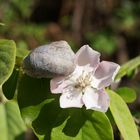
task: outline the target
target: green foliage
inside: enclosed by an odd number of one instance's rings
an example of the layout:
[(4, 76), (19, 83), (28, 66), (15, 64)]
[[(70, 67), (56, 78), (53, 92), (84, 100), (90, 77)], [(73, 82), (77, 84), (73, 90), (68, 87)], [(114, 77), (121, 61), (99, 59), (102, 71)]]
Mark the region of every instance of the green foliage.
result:
[(9, 22), (13, 22), (13, 19), (16, 20), (20, 19), (21, 20), (20, 18), (24, 19), (29, 17), (31, 14), (31, 7), (33, 3), (33, 1), (23, 0), (25, 1), (15, 0), (11, 0), (9, 1), (0, 1), (0, 8), (3, 14), (2, 13), (2, 18), (5, 23)]
[(49, 80), (47, 79), (37, 79), (29, 77), (25, 75), (24, 75), (21, 80), (19, 85), (18, 94), (18, 101), (22, 116), (25, 122), (30, 126), (32, 125), (33, 128), (40, 140), (56, 140), (60, 139), (67, 140), (93, 140), (91, 139), (97, 140), (101, 140), (105, 139), (109, 140), (113, 140), (113, 135), (111, 126), (109, 121), (104, 113), (93, 111), (88, 111), (84, 109), (61, 109), (59, 106), (59, 96), (50, 94), (49, 88)]
[(107, 32), (106, 31), (102, 32), (100, 34), (100, 32), (94, 35), (95, 34), (89, 33), (88, 33), (86, 37), (87, 37), (87, 38), (90, 42), (91, 45), (93, 49), (97, 49), (96, 50), (105, 54), (110, 55), (116, 50), (116, 40), (113, 36), (112, 38), (112, 35), (107, 34)]
[(5, 40), (1, 39), (0, 42), (0, 85), (4, 83), (10, 76), (13, 70), (15, 62), (16, 50), (16, 46), (14, 41), (10, 40)]
[(123, 99), (126, 103), (130, 103), (134, 101), (135, 101), (136, 97), (136, 93), (134, 89), (126, 87), (120, 87), (122, 88), (118, 88), (116, 91)]
[(31, 125), (31, 121), (33, 121), (38, 115), (38, 114), (43, 106), (45, 105), (43, 104), (49, 103), (55, 99), (53, 98), (58, 96), (56, 96), (52, 97), (50, 93), (49, 95), (49, 79), (42, 79), (32, 78), (26, 75), (23, 75), (20, 81), (18, 88), (18, 102), (22, 115), (22, 116), (24, 120), (27, 125)]
[(4, 26), (5, 24), (4, 23), (0, 23), (0, 26)]
[(123, 65), (121, 67), (118, 73), (115, 78), (116, 80), (121, 79), (121, 78), (129, 73), (134, 70), (138, 67), (140, 66), (140, 56), (136, 56), (138, 57), (134, 58)]
[[(118, 127), (124, 140), (139, 140), (138, 132), (131, 114), (126, 104), (133, 102), (136, 98), (136, 94), (134, 90), (126, 87), (118, 88), (115, 92), (108, 90), (110, 97), (110, 110), (105, 114), (100, 112), (82, 109), (73, 108), (67, 109), (61, 109), (59, 106), (59, 95), (54, 95), (50, 93), (50, 79), (40, 79), (32, 78), (26, 75), (22, 75), (22, 62), (24, 58), (29, 52), (28, 47), (33, 48), (46, 43), (47, 39), (55, 40), (55, 33), (60, 32), (60, 36), (61, 36), (68, 40), (73, 50), (78, 50), (74, 36), (72, 36), (71, 27), (71, 20), (74, 14), (68, 12), (73, 5), (68, 6), (68, 11), (64, 12), (60, 10), (62, 14), (59, 17), (58, 28), (54, 26), (53, 30), (46, 24), (42, 25), (31, 22), (31, 14), (34, 13), (36, 7), (32, 8), (33, 4), (38, 5), (38, 1), (20, 0), (14, 0), (4, 1), (0, 0), (0, 6), (1, 12), (0, 16), (1, 20), (0, 27), (1, 37), (15, 38), (17, 45), (17, 49), (14, 41), (8, 40), (0, 40), (0, 84), (2, 87), (3, 92), (7, 99), (12, 100), (17, 91), (18, 105), (12, 101), (8, 101), (4, 104), (0, 100), (0, 140), (24, 140), (24, 134), (26, 129), (24, 124), (22, 118), (27, 125), (32, 128), (40, 140), (113, 140), (112, 125), (116, 124)], [(118, 6), (114, 8), (108, 4), (102, 7), (110, 7), (110, 9), (106, 10), (99, 9), (100, 5), (96, 4), (95, 11), (99, 17), (91, 16), (93, 20), (89, 20), (86, 22), (82, 22), (86, 25), (84, 29), (80, 31), (81, 38), (81, 42), (85, 41), (89, 41), (91, 46), (105, 55), (113, 55), (117, 48), (117, 38), (122, 38), (125, 42), (129, 44), (130, 35), (134, 36), (133, 40), (130, 40), (130, 44), (136, 37), (136, 43), (139, 39), (139, 24), (140, 2), (137, 1), (133, 2), (129, 0), (120, 1)], [(124, 76), (132, 76), (139, 67), (140, 65), (140, 55), (122, 66), (116, 77), (116, 80), (120, 80)], [(90, 33), (86, 33), (85, 31), (90, 31)], [(19, 115), (21, 111), (22, 117)], [(88, 23), (93, 24), (88, 26)], [(83, 37), (84, 33), (87, 35)], [(60, 31), (56, 31), (60, 28)], [(0, 99), (2, 99), (1, 94)], [(105, 13), (101, 13), (105, 11)], [(37, 19), (38, 15), (36, 15)], [(64, 8), (65, 10), (65, 3)]]
[[(59, 107), (59, 99), (60, 95), (55, 95), (51, 94), (49, 89), (50, 85), (50, 79), (42, 79), (32, 78), (24, 74), (20, 78), (19, 83), (18, 83), (19, 73), (20, 68), (15, 66), (13, 73), (8, 75), (5, 79), (7, 80), (3, 85), (2, 87), (4, 95), (9, 99), (13, 99), (17, 86), (18, 85), (18, 93), (17, 95), (18, 103), (22, 117), (24, 121), (29, 127), (33, 128), (36, 135), (38, 136), (39, 140), (55, 140), (59, 139), (68, 140), (102, 140), (104, 139), (109, 140), (113, 140), (113, 133), (111, 124), (109, 120), (111, 118), (112, 124), (116, 123), (124, 139), (125, 140), (130, 140), (133, 138), (136, 140), (140, 139), (132, 116), (127, 106), (124, 101), (128, 103), (133, 102), (136, 98), (136, 94), (132, 89), (124, 87), (117, 90), (117, 94), (111, 90), (107, 90), (110, 96), (110, 114), (105, 115), (104, 113), (95, 111), (87, 110), (85, 108), (77, 109), (73, 108), (67, 109), (63, 109)], [(15, 115), (18, 110), (15, 103), (8, 103), (0, 106), (0, 111), (4, 112), (5, 108), (9, 117), (2, 115), (2, 119), (0, 122), (3, 122), (0, 128), (4, 126), (8, 120), (10, 131), (6, 128), (1, 136), (5, 140), (12, 140), (16, 137), (23, 139), (23, 136), (21, 132), (24, 132), (24, 127), (22, 124), (20, 129), (17, 129), (18, 125), (14, 126), (13, 123), (10, 127), (11, 122), (16, 118), (12, 116)], [(139, 66), (139, 56), (126, 64), (122, 67), (118, 75), (121, 74), (120, 78), (125, 75)], [(14, 46), (14, 51), (13, 58), (15, 62), (15, 56), (15, 55), (22, 60), (29, 52), (26, 48), (26, 43), (25, 45), (22, 41), (17, 50), (17, 54), (15, 51), (15, 43)], [(4, 40), (1, 48), (1, 52), (9, 52), (9, 44), (7, 45), (8, 40)], [(16, 119), (19, 118), (21, 122), (21, 119), (19, 115)], [(9, 61), (12, 63), (14, 68), (14, 62)], [(5, 61), (7, 58), (3, 57), (6, 58), (1, 60)], [(8, 56), (11, 56), (10, 52)], [(5, 122), (4, 119), (8, 119)], [(9, 135), (6, 134), (9, 132)], [(7, 46), (8, 50), (6, 48)], [(11, 128), (14, 127), (14, 129)]]
[(135, 11), (133, 10), (136, 5), (133, 3), (129, 1), (124, 1), (126, 2), (123, 2), (121, 7), (116, 11), (116, 15), (117, 19), (116, 17), (116, 23), (114, 20), (114, 24), (116, 24), (116, 26), (114, 27), (118, 28), (118, 27), (122, 30), (126, 30), (126, 31), (131, 29), (134, 28), (135, 25), (137, 20), (136, 14), (132, 11)]
[[(51, 132), (50, 139), (53, 140), (61, 139), (66, 140), (102, 140), (104, 139), (109, 140), (113, 140), (113, 136), (112, 129), (110, 125), (110, 123), (105, 115), (106, 114), (104, 114), (100, 112), (95, 112), (91, 111), (91, 112), (86, 110), (86, 111), (80, 109), (76, 109), (74, 110), (73, 111), (71, 115), (70, 113), (69, 119), (68, 119), (61, 125), (54, 127)], [(57, 120), (59, 120), (58, 117)], [(56, 123), (55, 121), (54, 124)]]
[(136, 127), (135, 123), (131, 114), (126, 104), (119, 95), (114, 92), (110, 90), (107, 90), (108, 94), (109, 92), (110, 98), (110, 109), (113, 116), (116, 124), (118, 127), (120, 131), (122, 136), (123, 136), (124, 140), (139, 140), (139, 136), (138, 131)]
[(11, 99), (13, 98), (16, 90), (18, 79), (19, 74), (19, 70), (14, 69), (13, 73), (12, 74), (8, 80), (2, 85), (2, 89), (4, 94), (6, 98), (10, 100)]
[(24, 140), (24, 133), (26, 128), (21, 118), (20, 114), (19, 109), (16, 103), (12, 101), (10, 101), (5, 104), (0, 104), (0, 140)]
[(20, 41), (17, 43), (16, 56), (17, 57), (18, 57), (22, 59), (27, 55), (28, 55), (29, 51), (27, 47), (27, 45), (24, 41)]
[[(23, 58), (29, 53), (23, 41), (18, 44), (17, 53), (16, 51), (14, 41), (2, 40), (1, 42), (0, 60), (9, 68), (7, 69), (1, 69), (2, 71), (6, 71), (11, 74), (4, 75), (2, 88), (4, 95), (9, 99), (13, 99), (18, 84), (17, 95), (18, 103), (22, 117), (25, 123), (34, 130), (35, 134), (38, 136), (39, 140), (55, 140), (59, 139), (68, 140), (104, 140), (113, 140), (112, 124), (116, 123), (124, 139), (125, 140), (129, 140), (133, 139), (138, 140), (139, 136), (132, 116), (124, 100), (128, 103), (133, 102), (136, 98), (136, 94), (132, 89), (124, 87), (117, 90), (117, 94), (111, 90), (107, 90), (110, 96), (110, 114), (108, 113), (107, 115), (101, 112), (86, 110), (85, 108), (77, 109), (73, 108), (67, 109), (63, 109), (59, 107), (59, 99), (60, 95), (55, 95), (51, 94), (49, 89), (50, 85), (50, 79), (42, 79), (32, 78), (24, 74), (20, 77), (19, 76), (20, 64), (18, 68), (17, 65), (18, 61), (16, 61), (14, 72), (13, 69), (15, 62), (15, 57), (22, 60), (19, 62), (22, 63)], [(16, 118), (20, 118), (19, 121), (22, 121), (20, 117), (21, 116), (13, 117), (19, 111), (16, 104), (9, 102), (4, 105), (0, 105), (0, 114), (5, 111), (7, 115), (2, 115), (0, 122), (3, 122), (0, 128), (5, 126), (7, 120), (8, 128), (3, 129), (4, 133), (0, 137), (5, 140), (12, 140), (16, 137), (23, 139), (22, 133), (26, 130), (24, 125), (19, 126), (22, 128), (17, 129), (18, 125), (24, 122), (20, 122), (14, 126), (12, 121)], [(117, 76), (118, 79), (127, 74), (138, 67), (140, 63), (139, 64), (140, 55), (138, 57), (124, 65), (120, 70)], [(109, 119), (111, 118), (111, 123), (110, 123)], [(10, 65), (12, 69), (9, 69)], [(18, 78), (21, 78), (19, 81)], [(6, 134), (9, 132), (9, 135)]]
[(22, 67), (23, 59), (24, 59), (26, 55), (28, 55), (30, 51), (28, 50), (27, 45), (24, 41), (19, 41), (18, 43), (17, 41), (16, 55), (16, 67), (15, 65), (16, 69), (20, 69)]
[(17, 12), (17, 9), (19, 11), (22, 17), (26, 17), (30, 16), (31, 12), (31, 6), (33, 5), (33, 1), (25, 0), (24, 1), (18, 0), (11, 0), (11, 4), (15, 7), (15, 12)]
[[(44, 42), (46, 41), (44, 34), (45, 36), (45, 26), (41, 25), (38, 25), (30, 23), (31, 24), (24, 24), (16, 25), (16, 31), (14, 28), (13, 31), (15, 36), (21, 36), (22, 34), (21, 40), (25, 39), (24, 40), (24, 41), (27, 40), (26, 42), (28, 42), (30, 38), (32, 40), (34, 39), (38, 41), (39, 42)], [(32, 46), (35, 47), (37, 46)]]

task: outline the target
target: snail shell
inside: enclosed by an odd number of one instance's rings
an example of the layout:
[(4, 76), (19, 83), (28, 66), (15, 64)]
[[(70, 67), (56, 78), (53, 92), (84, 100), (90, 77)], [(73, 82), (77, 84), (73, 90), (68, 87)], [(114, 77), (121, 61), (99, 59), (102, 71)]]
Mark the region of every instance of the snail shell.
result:
[(65, 41), (55, 41), (57, 42), (49, 43), (51, 44), (41, 46), (35, 49), (26, 57), (25, 58), (23, 62), (23, 69), (27, 75), (38, 78), (50, 78), (56, 76), (64, 76), (68, 75), (73, 72), (75, 68), (74, 59), (75, 55), (74, 53), (67, 42)]

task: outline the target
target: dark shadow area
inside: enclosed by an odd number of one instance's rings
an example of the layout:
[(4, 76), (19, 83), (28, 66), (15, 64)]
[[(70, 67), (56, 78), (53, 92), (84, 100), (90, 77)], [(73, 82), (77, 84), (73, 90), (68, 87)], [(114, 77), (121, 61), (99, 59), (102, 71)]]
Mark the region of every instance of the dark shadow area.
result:
[(13, 140), (25, 140), (25, 132), (23, 133), (19, 134), (21, 135), (15, 136), (17, 137)]
[[(44, 140), (51, 140), (51, 136), (52, 130), (61, 125), (64, 123), (63, 128), (61, 133), (66, 133), (64, 134), (71, 137), (75, 137), (79, 132), (81, 128), (84, 124), (86, 120), (83, 115), (83, 113), (82, 109), (72, 109), (74, 110), (68, 109), (61, 109), (57, 101), (55, 101), (48, 104), (44, 105), (40, 112), (40, 113), (36, 119), (34, 120), (32, 124), (36, 132), (41, 135), (44, 135)], [(62, 129), (58, 130), (61, 131), (61, 130)]]
[(30, 19), (31, 19), (32, 22), (40, 23), (49, 22), (57, 22), (59, 20), (60, 12), (62, 5), (62, 0), (39, 0), (35, 5), (35, 6)]
[(26, 75), (23, 75), (20, 81), (18, 88), (18, 98), (19, 104), (21, 108), (30, 106), (35, 105), (37, 105), (47, 99), (53, 98), (57, 97), (57, 95), (55, 96), (50, 93), (50, 80), (48, 79), (43, 79), (33, 78)]
[(75, 137), (77, 135), (84, 124), (86, 120), (84, 117), (83, 111), (80, 109), (73, 109), (70, 113), (70, 118), (68, 119), (66, 124), (64, 128), (63, 127), (63, 132), (67, 135), (73, 137)]
[(60, 125), (66, 120), (68, 116), (68, 112), (64, 110), (62, 110), (59, 106), (58, 101), (54, 101), (48, 104), (45, 104), (42, 108), (38, 116), (33, 122), (32, 124), (35, 130), (38, 134), (46, 136), (45, 137), (45, 139), (49, 140), (50, 138), (52, 128), (53, 128)]

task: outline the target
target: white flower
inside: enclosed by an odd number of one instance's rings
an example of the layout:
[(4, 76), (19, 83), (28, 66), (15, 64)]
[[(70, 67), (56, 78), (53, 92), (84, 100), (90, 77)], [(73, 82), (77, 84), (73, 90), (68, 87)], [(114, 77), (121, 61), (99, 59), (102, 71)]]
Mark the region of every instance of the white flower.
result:
[(100, 62), (100, 53), (91, 49), (88, 45), (85, 45), (76, 53), (75, 60), (76, 67), (73, 73), (68, 76), (64, 77), (57, 77), (52, 79), (50, 84), (52, 93), (63, 93), (60, 97), (60, 107), (64, 108), (75, 107), (81, 108), (84, 104), (85, 105), (87, 109), (90, 109), (97, 110), (102, 112), (106, 112), (109, 106), (109, 97), (105, 90), (105, 87), (109, 86), (114, 79), (120, 67), (118, 64), (111, 62), (104, 61)]

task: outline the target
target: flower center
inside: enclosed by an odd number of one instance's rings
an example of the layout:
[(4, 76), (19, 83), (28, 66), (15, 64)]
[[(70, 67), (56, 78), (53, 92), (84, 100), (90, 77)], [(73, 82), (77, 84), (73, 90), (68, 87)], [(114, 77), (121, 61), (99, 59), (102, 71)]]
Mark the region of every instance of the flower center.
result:
[(76, 82), (75, 88), (81, 88), (79, 89), (84, 90), (86, 87), (91, 85), (92, 77), (92, 73), (90, 72), (88, 73), (84, 71), (82, 73), (82, 75), (81, 75), (76, 79), (77, 83)]

